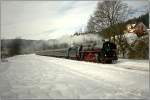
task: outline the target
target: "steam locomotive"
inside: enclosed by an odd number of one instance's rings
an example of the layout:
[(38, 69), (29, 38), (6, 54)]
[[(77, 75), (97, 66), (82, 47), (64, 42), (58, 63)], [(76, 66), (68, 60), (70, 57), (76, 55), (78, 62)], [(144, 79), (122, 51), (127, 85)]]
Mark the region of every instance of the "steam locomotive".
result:
[(113, 42), (106, 41), (105, 43), (104, 41), (102, 48), (98, 47), (94, 44), (90, 45), (91, 44), (84, 44), (71, 47), (67, 48), (60, 49), (50, 50), (39, 52), (36, 53), (36, 54), (45, 56), (49, 56), (63, 58), (77, 60), (81, 61), (85, 61), (101, 63), (116, 63), (118, 59), (116, 51), (117, 49), (116, 44), (112, 43)]

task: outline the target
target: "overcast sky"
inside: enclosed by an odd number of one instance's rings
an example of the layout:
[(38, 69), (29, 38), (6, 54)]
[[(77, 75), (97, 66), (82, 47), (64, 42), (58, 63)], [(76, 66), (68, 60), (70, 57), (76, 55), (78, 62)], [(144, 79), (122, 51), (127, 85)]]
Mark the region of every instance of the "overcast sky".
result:
[[(85, 27), (89, 18), (93, 13), (97, 5), (97, 1), (3, 1), (1, 4), (1, 38), (14, 38), (18, 37), (26, 39), (53, 39), (58, 38), (64, 35), (70, 35), (75, 33), (75, 32), (80, 30), (80, 29)], [(128, 4), (130, 8), (135, 9), (140, 8), (141, 11), (139, 11), (135, 14), (129, 17), (139, 16), (141, 13), (145, 12), (145, 10), (148, 5), (148, 1), (144, 0), (134, 0), (130, 1), (123, 1)]]

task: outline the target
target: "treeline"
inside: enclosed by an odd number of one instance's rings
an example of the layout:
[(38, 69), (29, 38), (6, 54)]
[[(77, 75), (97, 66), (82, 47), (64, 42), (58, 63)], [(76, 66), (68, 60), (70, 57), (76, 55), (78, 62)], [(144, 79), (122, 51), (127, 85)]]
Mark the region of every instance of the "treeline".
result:
[(139, 17), (128, 20), (127, 21), (118, 23), (108, 27), (104, 29), (101, 30), (103, 31), (97, 32), (97, 33), (104, 38), (111, 38), (111, 37), (116, 35), (120, 35), (124, 34), (125, 29), (126, 31), (126, 26), (129, 24), (133, 24), (133, 23), (137, 24), (141, 22), (148, 28), (149, 26), (149, 13), (145, 13), (147, 14), (142, 15)]
[[(142, 22), (148, 29), (149, 25), (149, 14), (147, 13), (143, 15), (142, 15), (139, 17), (128, 20), (128, 21), (115, 24), (104, 29), (100, 32), (96, 33), (98, 34), (104, 38), (109, 38), (109, 40), (113, 41), (114, 42), (118, 45), (118, 55), (122, 55), (120, 56), (124, 58), (139, 59), (149, 59), (149, 38), (150, 37), (146, 36), (143, 38), (144, 37), (140, 34), (137, 34), (138, 38), (132, 45), (128, 44), (126, 38), (124, 36), (125, 32), (126, 34), (125, 30), (127, 30), (126, 27), (129, 24), (133, 24), (133, 23), (137, 24)], [(148, 35), (148, 31), (145, 33), (143, 34)], [(116, 40), (115, 36), (117, 36), (117, 38)], [(113, 39), (110, 38), (112, 38), (113, 36)]]
[(58, 44), (56, 40), (46, 40), (48, 41), (44, 40), (29, 40), (18, 38), (14, 39), (2, 39), (1, 42), (1, 58), (9, 57), (22, 54), (27, 54), (34, 53), (38, 51), (40, 51), (52, 49), (64, 48), (68, 47), (68, 44), (64, 43)]
[(138, 22), (136, 23), (140, 22), (143, 22), (144, 24), (144, 26), (145, 24), (148, 29), (149, 25), (149, 13), (147, 13), (145, 14), (140, 16), (136, 18), (131, 19), (125, 22), (125, 24), (133, 23), (134, 22)]

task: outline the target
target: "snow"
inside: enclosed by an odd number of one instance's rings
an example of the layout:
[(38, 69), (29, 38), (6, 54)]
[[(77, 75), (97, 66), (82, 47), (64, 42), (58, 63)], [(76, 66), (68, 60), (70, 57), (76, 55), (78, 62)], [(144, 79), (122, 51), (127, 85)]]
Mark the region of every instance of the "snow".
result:
[(149, 60), (139, 60), (119, 59), (118, 63), (114, 64), (107, 64), (95, 63), (80, 61), (71, 60), (59, 58), (49, 57), (36, 55), (34, 54), (29, 55), (21, 55), (8, 58), (5, 62), (1, 62), (0, 71), (0, 99), (6, 99), (10, 98), (17, 99), (29, 99), (27, 98), (34, 99), (38, 98), (41, 99), (98, 99), (141, 99), (148, 98), (149, 90)]
[(138, 38), (138, 36), (134, 33), (127, 33), (123, 35), (126, 37), (128, 44), (131, 44), (135, 42)]

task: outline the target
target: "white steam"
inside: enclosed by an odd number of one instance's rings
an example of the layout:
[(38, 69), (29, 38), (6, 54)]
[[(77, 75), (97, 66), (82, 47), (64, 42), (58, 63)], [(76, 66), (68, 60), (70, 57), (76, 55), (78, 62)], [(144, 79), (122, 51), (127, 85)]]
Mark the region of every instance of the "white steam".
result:
[(75, 35), (76, 36), (71, 36), (67, 35), (63, 36), (62, 37), (58, 39), (58, 43), (61, 43), (59, 44), (64, 43), (68, 43), (66, 44), (71, 45), (75, 43), (76, 44), (80, 44), (85, 43), (91, 41), (97, 42), (96, 43), (96, 44), (101, 46), (102, 44), (102, 39), (99, 35), (95, 34), (87, 34), (83, 35), (79, 35), (77, 36)]

